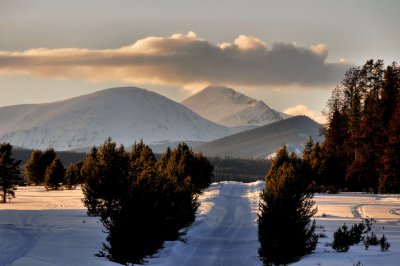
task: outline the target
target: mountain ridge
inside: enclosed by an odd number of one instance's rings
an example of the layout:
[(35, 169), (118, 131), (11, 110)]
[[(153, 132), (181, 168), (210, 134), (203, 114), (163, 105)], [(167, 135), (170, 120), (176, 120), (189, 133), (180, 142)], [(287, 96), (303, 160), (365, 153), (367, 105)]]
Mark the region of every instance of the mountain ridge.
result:
[(287, 145), (299, 150), (303, 146), (310, 136), (316, 141), (321, 141), (320, 131), (321, 125), (310, 118), (306, 116), (296, 116), (272, 123), (264, 126), (231, 135), (205, 143), (196, 147), (195, 150), (203, 152), (207, 156), (215, 157), (216, 156), (223, 157), (246, 158), (267, 158), (267, 156), (273, 153), (280, 147), (283, 145)]
[(51, 103), (20, 105), (16, 105), (0, 108), (0, 141), (5, 141), (17, 146), (28, 148), (46, 148), (51, 147), (61, 150), (66, 150), (102, 144), (106, 138), (111, 137), (117, 142), (126, 145), (130, 145), (135, 141), (142, 139), (147, 143), (182, 141), (207, 141), (228, 135), (231, 131), (227, 128), (205, 119), (184, 106), (154, 92), (135, 87), (117, 87), (103, 90), (89, 94)]

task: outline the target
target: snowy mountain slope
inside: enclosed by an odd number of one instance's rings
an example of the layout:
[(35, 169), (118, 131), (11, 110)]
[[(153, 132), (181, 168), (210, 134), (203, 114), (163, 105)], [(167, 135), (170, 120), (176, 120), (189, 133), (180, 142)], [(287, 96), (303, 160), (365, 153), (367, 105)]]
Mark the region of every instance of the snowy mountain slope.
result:
[(228, 135), (231, 130), (205, 119), (180, 104), (166, 98), (153, 92), (138, 88), (130, 87), (123, 87), (109, 89), (87, 95), (53, 103), (30, 105), (20, 105), (0, 108), (0, 141), (5, 141), (24, 148), (43, 148), (52, 147), (59, 150), (66, 150), (102, 144), (106, 138), (111, 137), (118, 143), (130, 146), (135, 141), (142, 139), (148, 144), (154, 143), (178, 141), (207, 141)]
[(230, 88), (213, 86), (209, 86), (198, 93), (188, 98), (181, 103), (190, 109), (204, 117), (219, 124), (231, 127), (254, 125), (252, 126), (261, 126), (284, 119), (283, 118), (280, 113), (268, 107), (264, 102), (253, 99)]
[(198, 146), (194, 149), (201, 151), (208, 156), (216, 156), (225, 157), (225, 156), (241, 158), (265, 158), (274, 153), (277, 149), (283, 145), (287, 145), (290, 147), (296, 147), (300, 149), (308, 139), (310, 135), (314, 141), (320, 141), (323, 139), (319, 135), (321, 125), (306, 116), (296, 116), (280, 121), (250, 130), (228, 136)]

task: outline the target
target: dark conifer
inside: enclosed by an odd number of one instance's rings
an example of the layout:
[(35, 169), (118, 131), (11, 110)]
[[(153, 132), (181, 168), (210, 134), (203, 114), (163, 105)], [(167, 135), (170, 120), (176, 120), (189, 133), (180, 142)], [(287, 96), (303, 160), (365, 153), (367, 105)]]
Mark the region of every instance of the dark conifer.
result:
[(258, 235), (261, 246), (259, 250), (259, 254), (265, 264), (286, 264), (297, 260), (301, 257), (312, 252), (315, 249), (318, 239), (315, 233), (315, 221), (311, 222), (311, 217), (316, 213), (316, 209), (312, 200), (313, 194), (309, 192), (303, 179), (301, 160), (297, 159), (294, 155), (288, 156), (286, 149), (285, 147), (280, 149), (266, 178), (266, 186), (264, 190), (261, 194), (260, 205), (260, 209), (258, 221)]
[(383, 170), (380, 177), (379, 182), (379, 191), (382, 193), (400, 193), (400, 100), (395, 108), (397, 108), (389, 124), (388, 133), (388, 141), (384, 149), (384, 153), (382, 161), (383, 163)]
[(89, 214), (99, 216), (108, 234), (102, 253), (111, 260), (122, 263), (142, 263), (145, 256), (155, 253), (162, 245), (165, 240), (176, 240), (181, 236), (184, 228), (194, 221), (195, 213), (198, 206), (195, 186), (191, 181), (191, 177), (198, 175), (200, 171), (195, 173), (193, 165), (205, 165), (205, 158), (199, 155), (193, 155), (190, 149), (183, 147), (172, 152), (168, 149), (158, 164), (150, 148), (141, 141), (133, 145), (131, 153), (127, 153), (123, 147), (118, 148), (109, 138), (99, 149), (93, 149), (84, 162), (81, 171), (84, 181), (82, 187), (85, 197), (84, 202)]
[(44, 175), (45, 169), (43, 172), (42, 162), (41, 164), (42, 152), (39, 150), (32, 150), (30, 158), (27, 161), (24, 168), (24, 172), (25, 178), (29, 183), (37, 185), (44, 182)]
[(58, 190), (61, 186), (62, 181), (63, 183), (65, 173), (65, 169), (63, 165), (58, 157), (55, 157), (55, 158), (48, 168), (46, 169), (44, 181), (45, 183), (45, 188), (48, 190)]
[(63, 186), (68, 189), (75, 189), (77, 185), (82, 183), (81, 170), (83, 163), (84, 162), (76, 162), (78, 163), (74, 163), (70, 164), (68, 168), (66, 169), (64, 178), (63, 182)]
[(382, 60), (369, 60), (363, 66), (350, 69), (341, 85), (334, 89), (331, 99), (328, 101), (327, 124), (323, 131), (326, 141), (321, 145), (322, 157), (320, 170), (322, 183), (333, 185), (339, 188), (361, 191), (365, 190), (377, 192), (379, 186), (379, 191), (386, 193), (398, 189), (396, 174), (398, 156), (393, 154), (398, 154), (396, 146), (396, 138), (399, 134), (396, 129), (399, 119), (396, 115), (396, 110), (400, 102), (400, 68), (394, 63), (385, 69)]
[(12, 146), (8, 143), (2, 143), (0, 146), (0, 193), (3, 203), (7, 203), (7, 196), (11, 197), (15, 197), (15, 193), (16, 187), (20, 179), (20, 165), (21, 161), (18, 161), (12, 158)]

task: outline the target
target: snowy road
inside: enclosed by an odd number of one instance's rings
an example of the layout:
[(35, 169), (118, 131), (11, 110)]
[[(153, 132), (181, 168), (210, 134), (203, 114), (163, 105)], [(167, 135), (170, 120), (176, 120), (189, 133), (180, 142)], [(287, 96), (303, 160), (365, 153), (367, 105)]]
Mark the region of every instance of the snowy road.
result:
[(259, 244), (257, 236), (256, 216), (256, 212), (258, 208), (258, 194), (264, 184), (260, 182), (247, 184), (232, 182), (224, 182), (222, 183), (214, 184), (203, 194), (201, 199), (202, 205), (197, 220), (187, 233), (186, 237), (187, 241), (186, 243), (176, 241), (171, 243), (166, 243), (166, 248), (159, 253), (157, 258), (150, 259), (148, 264), (155, 265), (258, 265), (261, 263), (257, 256), (257, 252)]

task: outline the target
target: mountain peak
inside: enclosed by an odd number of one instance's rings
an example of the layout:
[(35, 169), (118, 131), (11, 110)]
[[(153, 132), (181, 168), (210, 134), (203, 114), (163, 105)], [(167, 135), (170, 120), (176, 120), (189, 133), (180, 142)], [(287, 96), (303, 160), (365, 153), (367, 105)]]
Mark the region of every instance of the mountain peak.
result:
[(267, 106), (264, 102), (253, 99), (231, 88), (213, 85), (207, 87), (198, 93), (188, 98), (181, 103), (185, 106), (204, 117), (216, 123), (231, 127), (246, 126), (259, 126), (278, 121), (283, 119), (280, 114)]
[[(212, 99), (220, 101), (229, 102), (239, 104), (250, 104), (256, 102), (256, 100), (234, 90), (234, 89), (222, 86), (220, 86), (212, 85), (205, 88), (197, 94), (193, 95), (194, 96), (200, 96), (204, 98)], [(187, 100), (191, 99), (189, 97)]]
[(4, 107), (0, 108), (0, 141), (10, 142), (14, 145), (26, 148), (37, 148), (44, 149), (50, 147), (60, 150), (66, 150), (92, 146), (101, 144), (107, 137), (112, 137), (114, 141), (128, 146), (141, 139), (150, 144), (154, 143), (180, 141), (206, 141), (228, 135), (230, 131), (225, 127), (216, 124), (203, 118), (184, 106), (156, 93), (147, 90), (134, 87), (117, 87), (57, 102), (33, 105)]

